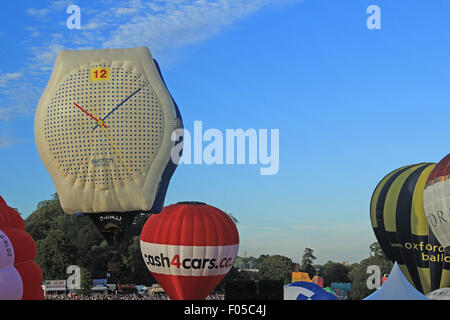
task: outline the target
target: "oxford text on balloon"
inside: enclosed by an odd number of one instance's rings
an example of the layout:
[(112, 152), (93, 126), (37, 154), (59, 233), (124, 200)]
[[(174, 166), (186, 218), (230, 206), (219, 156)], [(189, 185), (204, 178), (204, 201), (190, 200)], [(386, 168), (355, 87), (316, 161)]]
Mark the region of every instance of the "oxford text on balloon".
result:
[(428, 223), (433, 227), (434, 227), (441, 224), (447, 223), (449, 220), (450, 212), (450, 208), (448, 208), (447, 212), (445, 212), (441, 210), (437, 210), (437, 212), (435, 213), (430, 213), (427, 217)]

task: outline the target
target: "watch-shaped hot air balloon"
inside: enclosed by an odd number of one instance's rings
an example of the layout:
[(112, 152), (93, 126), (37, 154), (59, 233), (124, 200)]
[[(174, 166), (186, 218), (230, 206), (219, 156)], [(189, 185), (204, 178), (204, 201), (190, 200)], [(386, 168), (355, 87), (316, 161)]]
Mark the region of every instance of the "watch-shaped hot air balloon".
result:
[(176, 204), (165, 207), (160, 214), (150, 216), (143, 228), (141, 234), (141, 250), (143, 258), (149, 270), (172, 300), (198, 300), (205, 299), (227, 274), (233, 265), (239, 248), (239, 236), (236, 226), (230, 217), (219, 209), (201, 202), (181, 202)]
[(167, 189), (177, 164), (171, 161), (171, 152), (181, 140), (175, 141), (171, 137), (174, 130), (183, 126), (179, 110), (164, 82), (158, 65), (147, 47), (128, 49), (109, 49), (78, 51), (62, 50), (57, 57), (51, 77), (39, 102), (35, 117), (35, 138), (39, 154), (54, 183), (63, 211), (68, 214), (85, 214), (91, 218), (113, 249), (117, 248), (124, 231), (138, 212), (158, 213), (162, 210)]
[(30, 235), (26, 232), (24, 222), (18, 213), (12, 208), (8, 206), (1, 196), (0, 199), (0, 300), (41, 300), (45, 297), (41, 285), (43, 275), (40, 267), (34, 260), (36, 256), (37, 252), (36, 244)]

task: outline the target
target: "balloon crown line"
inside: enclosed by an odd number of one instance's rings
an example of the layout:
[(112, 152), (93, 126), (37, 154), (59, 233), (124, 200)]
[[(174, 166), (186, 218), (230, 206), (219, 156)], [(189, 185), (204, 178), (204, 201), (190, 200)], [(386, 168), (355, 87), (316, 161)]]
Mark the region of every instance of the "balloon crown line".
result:
[(183, 201), (175, 203), (177, 204), (181, 204), (196, 205), (206, 205), (206, 203), (198, 201)]

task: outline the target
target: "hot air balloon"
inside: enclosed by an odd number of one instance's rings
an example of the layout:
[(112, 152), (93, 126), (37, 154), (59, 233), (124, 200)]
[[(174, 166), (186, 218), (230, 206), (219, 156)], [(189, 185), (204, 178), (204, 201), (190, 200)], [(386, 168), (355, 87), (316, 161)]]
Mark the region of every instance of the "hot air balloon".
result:
[[(440, 244), (447, 249), (445, 253), (439, 248), (438, 258), (435, 264), (436, 273), (442, 272), (440, 287), (434, 286), (434, 290), (439, 288), (450, 287), (450, 222), (450, 192), (449, 188), (450, 184), (448, 180), (450, 172), (450, 153), (435, 166), (429, 177), (424, 192), (424, 205), (426, 217), (431, 230), (431, 235), (435, 244)], [(443, 265), (442, 271), (438, 266)]]
[(450, 175), (450, 154), (449, 154), (439, 162), (429, 176), (424, 193), (424, 201), (425, 211), (429, 225), (439, 242), (446, 248), (450, 247), (450, 183), (449, 179)]
[(232, 267), (239, 248), (239, 237), (237, 229), (231, 218), (225, 213), (219, 209), (201, 202), (181, 202), (176, 204), (165, 207), (160, 214), (150, 216), (143, 228), (141, 234), (141, 250), (144, 261), (153, 276), (167, 293), (172, 300), (198, 300), (205, 299), (227, 274)]
[(290, 283), (284, 286), (284, 300), (338, 300), (337, 296), (327, 290), (322, 288), (316, 284), (311, 282), (301, 281)]
[(172, 133), (183, 126), (179, 110), (164, 82), (158, 65), (147, 47), (129, 49), (73, 50), (64, 50), (59, 53), (51, 77), (39, 102), (35, 117), (35, 136), (37, 148), (42, 161), (52, 178), (63, 210), (68, 214), (85, 214), (91, 218), (113, 250), (117, 249), (125, 231), (138, 212), (157, 213), (162, 210), (168, 185), (177, 165), (172, 159), (172, 152), (176, 150), (181, 153), (182, 137), (172, 137)]
[(0, 300), (44, 300), (44, 293), (41, 286), (43, 275), (40, 267), (34, 260), (36, 256), (37, 252), (36, 244), (32, 238), (25, 230), (25, 226), (24, 222), (20, 216), (15, 210), (8, 206), (2, 197), (0, 197)]
[(425, 294), (442, 286), (450, 285), (446, 273), (450, 268), (450, 264), (442, 263), (446, 258), (443, 247), (434, 240), (434, 236), (429, 227), (425, 215), (423, 194), (427, 180), (436, 164), (422, 163), (414, 165), (405, 166), (394, 171), (385, 176), (377, 186), (372, 196), (370, 208), (370, 213), (372, 225), (375, 235), (383, 251), (388, 259), (393, 262), (397, 262), (403, 273), (411, 284), (419, 291)]
[(442, 289), (438, 289), (431, 292), (426, 295), (429, 299), (434, 300), (450, 300), (450, 288), (440, 288)]

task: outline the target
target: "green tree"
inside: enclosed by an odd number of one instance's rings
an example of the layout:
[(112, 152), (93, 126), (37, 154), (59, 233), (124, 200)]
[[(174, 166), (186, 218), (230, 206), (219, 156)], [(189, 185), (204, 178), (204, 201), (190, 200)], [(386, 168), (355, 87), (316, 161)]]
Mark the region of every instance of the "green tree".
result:
[(38, 203), (37, 208), (25, 221), (26, 231), (32, 236), (35, 241), (46, 238), (49, 231), (55, 227), (55, 220), (58, 216), (62, 216), (64, 213), (60, 205), (59, 200), (57, 194), (53, 194), (53, 199), (49, 200), (42, 201)]
[(149, 286), (157, 282), (152, 276), (147, 267), (142, 257), (140, 246), (140, 236), (134, 236), (127, 250), (127, 254), (124, 255), (123, 264), (130, 272), (129, 276), (130, 282), (137, 284), (143, 284)]
[(349, 271), (349, 267), (341, 263), (331, 262), (333, 261), (329, 261), (322, 266), (319, 272), (319, 276), (324, 279), (324, 287), (329, 287), (332, 282), (341, 282), (343, 283), (350, 282), (348, 275)]
[(270, 256), (266, 255), (261, 255), (258, 259), (259, 278), (262, 280), (282, 280), (285, 284), (290, 283), (292, 275), (292, 271), (294, 267), (294, 264), (291, 259), (280, 255), (274, 255)]
[(76, 293), (83, 294), (88, 294), (91, 290), (93, 284), (92, 282), (92, 278), (89, 272), (86, 268), (81, 268), (81, 276), (80, 274), (81, 280), (81, 289), (76, 291), (78, 292)]
[(46, 238), (36, 241), (36, 243), (38, 254), (35, 260), (41, 267), (45, 279), (66, 279), (66, 269), (74, 260), (73, 252), (74, 251), (69, 239), (63, 231), (57, 229), (49, 231)]
[(82, 260), (83, 262), (82, 266), (85, 267), (93, 279), (105, 278), (107, 273), (107, 264), (109, 260), (110, 254), (110, 249), (107, 243), (104, 240), (97, 245), (93, 245), (86, 253)]
[(313, 263), (316, 258), (313, 254), (314, 250), (310, 248), (305, 248), (304, 253), (302, 257), (300, 268), (300, 271), (308, 273), (308, 274), (311, 279), (315, 276), (317, 272), (313, 265)]
[(245, 257), (247, 258), (240, 257), (236, 257), (235, 261), (234, 266), (239, 269), (257, 269), (258, 267), (257, 262), (257, 258), (253, 257)]
[[(65, 274), (67, 266), (74, 264), (84, 268), (92, 278), (102, 278), (106, 277), (108, 263), (111, 251), (102, 235), (96, 228), (87, 215), (82, 216), (70, 215), (64, 213), (60, 205), (58, 197), (56, 193), (51, 200), (40, 201), (37, 208), (25, 221), (27, 231), (36, 242), (38, 249), (36, 260), (42, 268), (45, 280), (56, 279), (64, 279), (68, 276)], [(121, 282), (135, 283), (142, 275), (142, 265), (134, 280), (136, 265), (143, 262), (135, 237), (140, 235), (143, 226), (149, 215), (145, 214), (138, 214), (125, 235), (122, 246), (119, 251), (123, 263), (118, 277)], [(147, 277), (151, 278), (147, 270)], [(131, 245), (132, 250), (128, 251)]]
[(371, 256), (385, 256), (381, 248), (381, 247), (378, 242), (375, 242), (371, 244), (369, 248), (370, 248)]
[(371, 252), (371, 256), (363, 260), (359, 263), (352, 264), (348, 275), (350, 280), (352, 284), (352, 289), (349, 294), (347, 298), (354, 300), (360, 300), (366, 297), (375, 291), (375, 289), (368, 290), (367, 286), (367, 280), (369, 276), (367, 272), (367, 267), (371, 265), (375, 265), (379, 266), (381, 271), (381, 275), (390, 273), (393, 266), (393, 263), (387, 259), (385, 255), (380, 250), (376, 250), (377, 246), (373, 244), (370, 246)]

